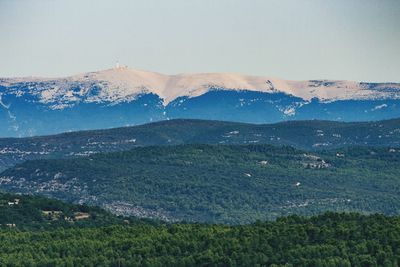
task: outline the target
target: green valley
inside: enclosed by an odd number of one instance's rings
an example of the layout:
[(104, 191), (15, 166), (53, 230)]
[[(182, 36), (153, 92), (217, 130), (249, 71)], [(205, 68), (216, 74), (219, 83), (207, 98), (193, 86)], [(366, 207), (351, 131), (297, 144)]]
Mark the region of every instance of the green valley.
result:
[(290, 214), (309, 215), (318, 214), (324, 211), (356, 211), (364, 213), (373, 213), (378, 212), (390, 215), (400, 214), (400, 150), (393, 148), (352, 147), (318, 152), (309, 152), (285, 146), (279, 147), (264, 145), (181, 145), (175, 146), (140, 147), (130, 151), (99, 154), (84, 158), (28, 161), (7, 170), (0, 174), (0, 187), (13, 192), (36, 194), (58, 198), (66, 201), (101, 206), (117, 214), (159, 219), (170, 221), (206, 222), (237, 224), (249, 223), (259, 220), (269, 220)]

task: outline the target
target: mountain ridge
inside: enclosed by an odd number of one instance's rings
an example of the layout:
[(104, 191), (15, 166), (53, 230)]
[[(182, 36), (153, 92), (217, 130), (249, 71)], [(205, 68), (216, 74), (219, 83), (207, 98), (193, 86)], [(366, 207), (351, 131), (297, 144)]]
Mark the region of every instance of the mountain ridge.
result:
[(315, 121), (291, 121), (272, 124), (255, 124), (217, 121), (186, 119), (178, 119), (174, 120), (162, 121), (136, 126), (97, 130), (70, 132), (60, 134), (34, 137), (16, 138), (0, 138), (0, 171), (26, 160), (60, 158), (85, 157), (95, 153), (129, 150), (137, 147), (157, 145), (172, 145), (202, 143), (207, 144), (261, 144), (288, 145), (307, 150), (319, 150), (337, 148), (355, 145), (375, 146), (380, 147), (384, 146), (393, 148), (400, 147), (400, 119), (370, 122), (357, 122)]
[(47, 79), (33, 78), (0, 79), (0, 137), (20, 137), (53, 134), (70, 131), (100, 129), (129, 126), (170, 119), (199, 119), (231, 121), (253, 123), (270, 123), (293, 120), (308, 120), (365, 121), (390, 119), (400, 117), (400, 83), (363, 83), (347, 81), (314, 80), (306, 81), (291, 81), (274, 78), (227, 73), (181, 74), (169, 75), (120, 67), (102, 71), (86, 73), (68, 77)]
[[(44, 91), (41, 96), (43, 102), (51, 102), (63, 87), (63, 82), (81, 82), (85, 88), (89, 82), (101, 83), (105, 82), (109, 84), (109, 95), (104, 95), (106, 101), (116, 103), (130, 97), (136, 96), (142, 93), (153, 93), (159, 96), (165, 105), (180, 97), (194, 97), (199, 96), (214, 88), (229, 90), (246, 90), (270, 93), (275, 92), (280, 92), (296, 96), (308, 101), (315, 97), (321, 100), (327, 101), (351, 99), (392, 98), (397, 95), (378, 90), (384, 87), (392, 87), (400, 93), (400, 83), (370, 83), (340, 80), (313, 80), (295, 81), (265, 76), (256, 76), (233, 73), (183, 73), (172, 75), (124, 67), (115, 68), (79, 74), (65, 77), (55, 78), (33, 77), (9, 78), (0, 78), (0, 85), (7, 86), (18, 83), (53, 82), (57, 86), (48, 91)], [(77, 94), (81, 96), (88, 92), (84, 89), (80, 92), (63, 91), (72, 102)], [(372, 93), (378, 93), (380, 96), (372, 96)], [(94, 98), (87, 101), (96, 101)], [(374, 85), (371, 89), (369, 85)]]

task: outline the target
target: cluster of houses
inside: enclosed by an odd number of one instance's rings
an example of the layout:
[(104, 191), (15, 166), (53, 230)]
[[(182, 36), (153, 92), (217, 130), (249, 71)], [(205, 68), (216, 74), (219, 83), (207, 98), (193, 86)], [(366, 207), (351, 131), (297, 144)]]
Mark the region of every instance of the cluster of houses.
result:
[(16, 199), (18, 198), (14, 199), (13, 201), (8, 201), (8, 204), (9, 206), (18, 205), (20, 201), (20, 199)]
[(321, 158), (317, 156), (308, 154), (304, 154), (303, 157), (302, 163), (303, 167), (311, 169), (322, 169), (329, 168), (331, 165)]
[[(72, 222), (76, 221), (90, 218), (90, 214), (85, 212), (74, 212), (73, 216), (72, 217), (66, 216), (64, 218), (65, 221)], [(63, 213), (62, 211), (47, 210), (43, 210), (42, 213), (45, 216), (50, 220), (59, 220), (60, 218)]]

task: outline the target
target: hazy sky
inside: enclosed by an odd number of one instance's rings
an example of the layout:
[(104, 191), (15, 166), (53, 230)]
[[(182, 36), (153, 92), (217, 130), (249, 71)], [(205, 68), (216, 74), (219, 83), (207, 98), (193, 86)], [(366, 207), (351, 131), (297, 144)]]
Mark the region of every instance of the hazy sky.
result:
[(13, 76), (61, 76), (109, 68), (117, 61), (132, 67), (170, 74), (185, 72), (233, 72), (280, 77), (287, 79), (345, 79), (361, 81), (400, 81), (400, 0), (197, 0), (128, 0), (124, 1), (86, 0), (0, 0), (0, 77)]

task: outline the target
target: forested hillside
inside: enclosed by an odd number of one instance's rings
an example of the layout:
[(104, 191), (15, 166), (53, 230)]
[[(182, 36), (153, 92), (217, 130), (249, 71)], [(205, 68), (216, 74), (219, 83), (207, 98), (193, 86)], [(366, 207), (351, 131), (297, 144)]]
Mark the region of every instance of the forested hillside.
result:
[(32, 231), (0, 230), (0, 266), (7, 266), (210, 266), (317, 266), (321, 267), (328, 266), (358, 267), (369, 266), (398, 266), (400, 262), (400, 218), (380, 215), (364, 216), (356, 214), (344, 214), (328, 213), (316, 217), (306, 218), (296, 216), (281, 218), (275, 222), (259, 222), (251, 225), (235, 226), (191, 224), (173, 224), (155, 225), (145, 224), (126, 226), (112, 226), (97, 228), (85, 228), (57, 229), (49, 231)]
[(275, 124), (267, 124), (261, 125), (230, 122), (195, 120), (173, 120), (137, 126), (103, 130), (77, 132), (48, 136), (25, 138), (8, 138), (0, 139), (0, 171), (26, 160), (35, 159), (66, 158), (87, 156), (95, 153), (128, 150), (140, 146), (190, 144), (196, 143), (209, 144), (259, 144), (290, 145), (301, 149), (316, 150), (341, 147), (353, 145), (383, 146), (400, 147), (400, 119), (383, 121), (346, 123), (325, 121), (292, 121)]
[(227, 145), (181, 145), (175, 146), (141, 147), (129, 151), (95, 155), (84, 158), (57, 160), (41, 160), (29, 161), (7, 170), (0, 174), (0, 188), (14, 192), (31, 193), (54, 197), (69, 201), (101, 206), (118, 214), (155, 218), (171, 221), (183, 220), (188, 221), (238, 224), (270, 219), (285, 215), (296, 214), (317, 214), (327, 210), (334, 211), (357, 211), (367, 213), (379, 212), (391, 215), (400, 214), (400, 149), (357, 147), (310, 153), (290, 147), (276, 147), (268, 145), (231, 146)]
[(0, 193), (0, 229), (17, 229), (21, 230), (44, 229), (51, 229), (59, 227), (68, 228), (73, 227), (100, 226), (104, 226), (112, 224), (123, 224), (127, 218), (120, 218), (98, 207), (92, 207), (84, 205), (76, 205), (63, 202), (59, 200), (46, 198), (37, 196), (20, 195), (5, 193)]

